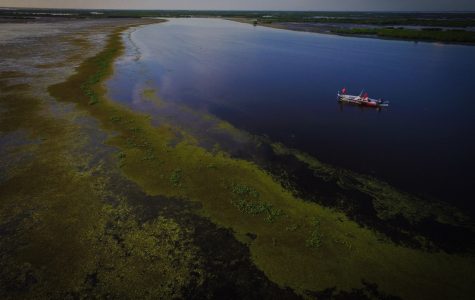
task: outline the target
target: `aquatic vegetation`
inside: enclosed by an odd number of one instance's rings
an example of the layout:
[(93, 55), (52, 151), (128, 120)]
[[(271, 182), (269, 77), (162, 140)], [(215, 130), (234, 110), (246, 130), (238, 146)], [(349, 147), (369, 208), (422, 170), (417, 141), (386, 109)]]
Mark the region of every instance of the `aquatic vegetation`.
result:
[(165, 104), (165, 102), (160, 99), (157, 94), (157, 90), (153, 88), (145, 88), (141, 93), (141, 97), (143, 100), (153, 102), (153, 104), (157, 106), (157, 107), (164, 106)]
[(121, 152), (118, 154), (118, 157), (120, 160), (125, 159), (126, 156), (125, 153)]
[(320, 247), (322, 243), (322, 239), (323, 235), (317, 230), (314, 230), (306, 241), (306, 245), (309, 247), (316, 248), (320, 248)]
[(232, 204), (238, 208), (241, 212), (252, 215), (256, 215), (265, 214), (265, 222), (274, 222), (277, 218), (283, 214), (282, 210), (274, 207), (273, 205), (267, 202), (261, 201), (259, 198), (259, 193), (253, 188), (246, 185), (233, 183), (231, 186), (232, 192), (236, 197), (233, 197), (231, 200)]
[(96, 276), (98, 283), (97, 296), (111, 295), (115, 297), (140, 298), (149, 297), (170, 298), (181, 297), (182, 288), (187, 284), (193, 274), (199, 274), (194, 278), (199, 280), (201, 271), (196, 267), (200, 265), (196, 260), (196, 254), (197, 248), (191, 242), (187, 236), (187, 232), (173, 220), (162, 217), (157, 218), (149, 222), (140, 224), (132, 218), (130, 210), (126, 207), (110, 207), (106, 210), (109, 215), (108, 219), (112, 221), (107, 227), (105, 235), (99, 238), (105, 241), (100, 251), (104, 251), (99, 263), (103, 268), (97, 270)]
[(315, 248), (319, 248), (322, 244), (323, 235), (320, 230), (320, 220), (316, 217), (313, 222), (313, 227), (309, 237), (306, 241), (307, 248), (308, 247)]
[(118, 116), (114, 116), (110, 117), (110, 120), (113, 122), (120, 122), (121, 120), (122, 119)]
[(257, 198), (255, 199), (259, 198), (259, 194), (258, 191), (253, 188), (243, 184), (234, 183), (231, 185), (231, 189), (232, 193), (236, 195), (241, 198), (248, 197)]
[(337, 244), (340, 244), (344, 246), (349, 250), (354, 250), (354, 249), (350, 241), (348, 240), (343, 240), (335, 239), (333, 242)]
[(175, 187), (179, 187), (181, 185), (182, 175), (182, 169), (178, 168), (174, 170), (173, 171), (170, 176), (170, 181)]
[[(176, 143), (176, 131), (166, 125), (154, 127), (147, 116), (133, 112), (124, 107), (105, 98), (103, 86), (99, 83), (90, 86), (102, 96), (96, 105), (88, 105), (89, 96), (78, 91), (78, 86), (101, 68), (94, 58), (86, 61), (78, 68), (78, 72), (64, 82), (50, 87), (50, 93), (59, 100), (72, 101), (100, 121), (103, 128), (117, 133), (107, 142), (126, 154), (127, 164), (122, 167), (124, 174), (139, 185), (147, 194), (184, 199), (201, 204), (199, 213), (221, 226), (232, 229), (237, 237), (251, 233), (257, 236), (249, 246), (253, 261), (271, 280), (284, 287), (291, 287), (303, 295), (307, 291), (317, 291), (334, 287), (338, 290), (349, 290), (362, 287), (361, 278), (375, 283), (385, 292), (407, 298), (466, 297), (472, 293), (471, 274), (475, 262), (472, 257), (453, 256), (440, 252), (433, 253), (402, 247), (381, 239), (376, 233), (351, 221), (342, 213), (298, 199), (266, 172), (251, 162), (232, 158), (218, 149), (215, 154), (200, 147), (185, 134)], [(327, 166), (311, 161), (316, 172), (320, 172), (325, 176), (338, 176), (343, 186), (350, 184), (340, 172), (332, 172)], [(108, 55), (107, 48), (119, 49), (116, 56), (121, 53), (120, 30), (110, 36), (107, 47), (97, 56)], [(152, 149), (161, 160), (143, 161), (147, 149)], [(126, 121), (112, 122), (110, 116), (117, 116)], [(301, 225), (292, 230), (285, 230), (295, 224)], [(349, 244), (355, 251), (348, 255)], [(150, 240), (138, 241), (147, 245)], [(140, 131), (131, 130), (131, 124)], [(110, 65), (106, 70), (110, 74)], [(302, 159), (309, 159), (301, 154)]]
[(101, 52), (101, 55), (92, 58), (92, 62), (96, 65), (96, 71), (88, 76), (80, 85), (80, 89), (87, 97), (89, 99), (88, 104), (93, 106), (99, 102), (100, 95), (100, 91), (94, 87), (105, 78), (109, 74), (110, 70), (110, 66), (112, 62), (116, 56), (116, 53), (121, 49), (114, 47), (110, 47), (105, 51)]
[(276, 219), (284, 214), (282, 209), (275, 208), (271, 205), (269, 205), (266, 210), (266, 214), (265, 221), (270, 223), (275, 221)]
[(145, 155), (142, 159), (142, 160), (151, 161), (151, 160), (155, 160), (156, 158), (155, 154), (153, 153), (153, 149), (149, 148), (149, 150), (148, 148)]
[(292, 232), (297, 230), (299, 227), (297, 224), (293, 224), (286, 227), (287, 232), (288, 231), (292, 231)]
[(211, 163), (206, 166), (206, 167), (210, 169), (216, 169), (217, 167), (215, 164)]
[(125, 163), (126, 154), (123, 152), (119, 152), (117, 155), (117, 157), (119, 161), (119, 167), (122, 167)]
[[(192, 245), (188, 232), (172, 220), (162, 217), (143, 223), (138, 220), (126, 202), (123, 195), (111, 193), (107, 186), (107, 179), (100, 167), (77, 174), (78, 166), (87, 165), (89, 156), (78, 157), (72, 154), (74, 148), (87, 142), (78, 138), (79, 128), (60, 119), (54, 119), (42, 116), (38, 99), (26, 96), (11, 95), (0, 100), (3, 105), (12, 109), (16, 106), (23, 109), (8, 119), (9, 124), (0, 124), (1, 133), (18, 129), (27, 130), (34, 140), (40, 134), (42, 142), (31, 148), (28, 143), (20, 148), (39, 159), (34, 159), (25, 166), (20, 166), (0, 183), (0, 227), (9, 231), (0, 241), (0, 251), (2, 258), (0, 265), (0, 295), (3, 299), (16, 298), (30, 299), (63, 298), (73, 294), (100, 298), (113, 295), (120, 298), (164, 297), (169, 298), (180, 297), (183, 288), (191, 279), (200, 281), (199, 261), (196, 257), (196, 247)], [(101, 200), (106, 195), (120, 204), (114, 205), (106, 204)], [(121, 152), (116, 157), (125, 160), (125, 154)], [(92, 276), (94, 280), (87, 280)]]
[[(202, 273), (196, 247), (192, 242), (191, 231), (174, 220), (163, 216), (142, 220), (128, 202), (132, 200), (111, 181), (111, 174), (120, 171), (93, 160), (96, 153), (78, 152), (84, 148), (94, 151), (91, 133), (85, 134), (84, 129), (72, 120), (85, 115), (74, 110), (65, 112), (60, 115), (50, 113), (51, 107), (27, 87), (21, 90), (12, 88), (0, 95), (0, 140), (21, 131), (21, 141), (5, 153), (0, 164), (0, 169), (5, 172), (0, 181), (0, 257), (0, 299), (58, 299), (81, 298), (183, 298), (183, 289), (193, 281), (196, 287), (202, 283)], [(8, 73), (0, 73), (0, 86), (9, 86), (8, 80), (14, 78)], [(117, 158), (120, 162), (127, 157), (125, 152), (118, 152)], [(14, 160), (16, 164), (4, 165), (5, 160)]]
[(411, 223), (416, 223), (424, 219), (431, 217), (435, 218), (438, 222), (446, 224), (471, 228), (470, 218), (462, 212), (451, 206), (435, 201), (428, 202), (407, 193), (398, 190), (387, 183), (372, 177), (347, 170), (333, 167), (323, 163), (311, 156), (294, 149), (288, 149), (283, 144), (273, 143), (272, 147), (275, 153), (279, 155), (290, 155), (294, 156), (299, 160), (307, 164), (314, 172), (316, 176), (328, 181), (334, 181), (343, 189), (353, 189), (364, 193), (372, 197), (373, 205), (377, 212), (377, 216), (383, 220), (389, 220), (401, 216)]

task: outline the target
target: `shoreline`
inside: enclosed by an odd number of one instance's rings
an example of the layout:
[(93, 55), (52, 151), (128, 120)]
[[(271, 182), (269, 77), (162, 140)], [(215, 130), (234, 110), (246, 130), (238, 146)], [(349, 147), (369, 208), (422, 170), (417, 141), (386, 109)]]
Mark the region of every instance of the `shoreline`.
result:
[[(324, 26), (319, 29), (313, 26), (305, 27), (305, 23), (296, 23), (303, 26), (298, 28), (294, 27), (294, 23), (260, 23), (262, 22), (254, 23), (253, 19), (237, 18), (223, 18), (223, 19), (235, 22), (246, 24), (253, 26), (259, 26), (276, 29), (293, 31), (300, 32), (314, 33), (321, 34), (345, 37), (367, 38), (384, 40), (397, 41), (402, 41), (418, 43), (418, 42), (446, 44), (449, 45), (454, 45), (475, 46), (475, 42), (468, 42), (446, 41), (434, 39), (420, 39), (402, 38), (387, 36), (380, 36), (377, 34), (347, 34), (343, 33), (333, 32)], [(342, 30), (343, 27), (339, 27), (335, 30)], [(330, 23), (327, 25), (338, 25), (336, 24)], [(383, 29), (384, 27), (379, 28)]]

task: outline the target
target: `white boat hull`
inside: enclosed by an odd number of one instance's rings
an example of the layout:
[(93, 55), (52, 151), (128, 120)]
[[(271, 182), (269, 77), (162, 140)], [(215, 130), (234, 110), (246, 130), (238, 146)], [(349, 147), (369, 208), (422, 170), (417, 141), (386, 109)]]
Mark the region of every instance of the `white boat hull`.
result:
[(385, 107), (389, 106), (389, 104), (380, 100), (368, 98), (364, 98), (360, 96), (342, 94), (338, 93), (337, 96), (338, 101), (340, 102), (356, 104), (358, 105), (370, 107)]

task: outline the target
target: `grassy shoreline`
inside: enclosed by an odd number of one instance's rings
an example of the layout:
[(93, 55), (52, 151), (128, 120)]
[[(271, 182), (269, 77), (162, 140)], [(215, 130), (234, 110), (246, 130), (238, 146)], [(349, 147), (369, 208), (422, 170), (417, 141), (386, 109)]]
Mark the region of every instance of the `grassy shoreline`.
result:
[(475, 32), (462, 31), (454, 30), (450, 31), (430, 30), (413, 30), (409, 29), (387, 28), (361, 29), (354, 28), (350, 29), (338, 29), (332, 30), (332, 33), (340, 35), (351, 36), (373, 37), (395, 39), (400, 40), (421, 41), (438, 42), (451, 43), (466, 44), (468, 45), (475, 44)]
[[(290, 287), (303, 295), (308, 291), (317, 291), (335, 287), (339, 290), (349, 290), (363, 287), (362, 279), (376, 284), (382, 292), (407, 298), (432, 299), (454, 296), (469, 298), (473, 291), (470, 274), (475, 263), (472, 257), (453, 256), (442, 252), (433, 253), (401, 247), (381, 239), (375, 232), (361, 227), (346, 218), (344, 214), (296, 199), (291, 192), (286, 190), (268, 174), (250, 162), (230, 158), (225, 152), (211, 153), (198, 146), (192, 138), (185, 137), (176, 144), (176, 129), (165, 125), (153, 128), (147, 116), (133, 112), (105, 98), (104, 81), (113, 73), (113, 61), (123, 53), (124, 47), (121, 34), (126, 28), (118, 28), (109, 38), (103, 51), (82, 63), (74, 74), (64, 82), (50, 87), (49, 92), (58, 100), (74, 103), (99, 121), (103, 128), (117, 134), (107, 142), (118, 149), (120, 165), (125, 175), (137, 183), (147, 194), (178, 198), (199, 203), (203, 206), (199, 212), (220, 226), (232, 229), (237, 238), (248, 243), (254, 262), (273, 281), (282, 286)], [(247, 234), (257, 236), (252, 242), (246, 239)]]
[(359, 37), (409, 41), (438, 42), (452, 44), (475, 45), (475, 32), (471, 31), (467, 31), (460, 29), (443, 30), (440, 28), (429, 28), (420, 30), (387, 26), (372, 28), (353, 28), (350, 26), (344, 27), (337, 24), (347, 24), (343, 22), (339, 23), (331, 23), (327, 24), (319, 22), (322, 26), (311, 26), (309, 22), (274, 22), (267, 20), (260, 20), (240, 18), (225, 18), (228, 20), (257, 26), (261, 26), (278, 29), (336, 35)]

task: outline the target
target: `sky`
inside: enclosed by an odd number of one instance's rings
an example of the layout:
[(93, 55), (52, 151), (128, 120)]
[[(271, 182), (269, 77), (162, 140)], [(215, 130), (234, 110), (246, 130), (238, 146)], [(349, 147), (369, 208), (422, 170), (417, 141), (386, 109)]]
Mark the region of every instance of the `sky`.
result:
[(398, 11), (475, 11), (475, 0), (0, 0), (0, 7), (28, 7), (51, 8), (85, 8), (98, 9), (102, 8), (123, 9), (191, 9), (214, 10), (318, 10), (322, 11), (335, 10), (341, 11), (350, 10), (375, 10), (379, 11), (383, 10)]

